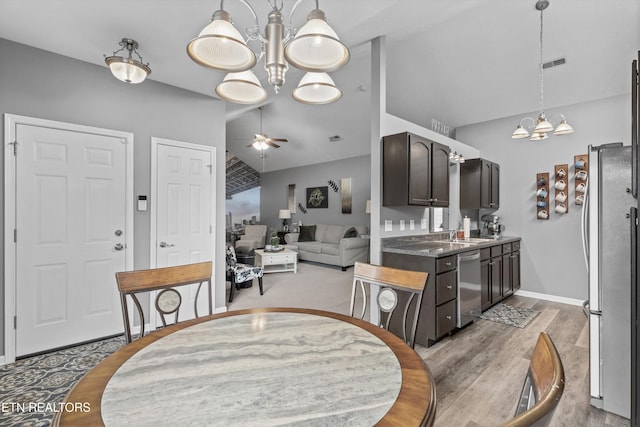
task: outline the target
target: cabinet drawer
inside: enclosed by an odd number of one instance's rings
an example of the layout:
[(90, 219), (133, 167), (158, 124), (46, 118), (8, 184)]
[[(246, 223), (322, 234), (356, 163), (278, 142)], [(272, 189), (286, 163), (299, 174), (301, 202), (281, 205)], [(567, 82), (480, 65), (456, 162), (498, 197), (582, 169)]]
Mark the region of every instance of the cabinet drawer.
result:
[(455, 329), (456, 321), (456, 299), (436, 307), (436, 335), (438, 338), (450, 332)]
[(485, 260), (490, 258), (491, 256), (491, 252), (490, 248), (485, 248), (480, 250), (481, 258), (481, 260)]
[(262, 265), (270, 265), (285, 264), (294, 263), (297, 254), (282, 254), (280, 255), (266, 255), (262, 257)]
[(456, 271), (452, 270), (446, 273), (438, 274), (436, 277), (436, 305), (442, 304), (456, 297), (457, 287), (456, 289), (457, 280), (457, 276)]
[(502, 255), (502, 245), (497, 245), (490, 247), (490, 249), (491, 257), (494, 257)]
[(445, 257), (436, 259), (436, 269), (437, 273), (442, 273), (447, 271), (452, 270), (456, 267), (456, 255)]
[(507, 243), (502, 245), (502, 253), (505, 254), (510, 253), (512, 250), (512, 245), (511, 243)]
[(512, 245), (512, 251), (519, 251), (520, 249), (520, 241), (516, 241), (518, 242), (514, 242), (510, 245)]

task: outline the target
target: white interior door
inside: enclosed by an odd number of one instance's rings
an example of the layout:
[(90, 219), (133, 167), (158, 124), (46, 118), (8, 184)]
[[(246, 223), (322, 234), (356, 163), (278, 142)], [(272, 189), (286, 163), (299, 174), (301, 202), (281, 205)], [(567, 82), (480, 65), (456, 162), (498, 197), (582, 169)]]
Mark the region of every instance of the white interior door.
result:
[(124, 137), (17, 123), (15, 127), (17, 144), (16, 167), (16, 271), (16, 355), (20, 356), (123, 332), (122, 316), (114, 274), (127, 268), (127, 253), (132, 247), (127, 248), (128, 221), (127, 216), (127, 141)]
[[(213, 259), (214, 226), (215, 148), (161, 139), (152, 138), (152, 148), (155, 153), (155, 180), (155, 205), (155, 235), (152, 260), (155, 252), (155, 267), (164, 267), (208, 261)], [(193, 304), (197, 285), (182, 287), (183, 305), (180, 312), (180, 320), (194, 317)], [(208, 313), (208, 298), (213, 298), (203, 287), (198, 302), (198, 315)]]

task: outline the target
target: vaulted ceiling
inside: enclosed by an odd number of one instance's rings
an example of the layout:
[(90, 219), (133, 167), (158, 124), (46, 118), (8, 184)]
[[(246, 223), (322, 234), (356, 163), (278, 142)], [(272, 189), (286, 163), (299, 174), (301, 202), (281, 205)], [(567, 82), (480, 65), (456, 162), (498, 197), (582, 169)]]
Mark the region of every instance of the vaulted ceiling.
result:
[[(271, 136), (288, 138), (290, 142), (260, 158), (260, 152), (247, 147), (260, 125), (257, 106), (227, 105), (227, 149), (257, 171), (267, 171), (369, 154), (370, 70), (369, 40), (382, 34), (387, 37), (387, 111), (426, 127), (435, 119), (453, 128), (537, 110), (539, 101), (539, 14), (535, 9), (535, 0), (319, 0), (329, 22), (352, 52), (351, 62), (332, 76), (345, 95), (338, 103), (322, 106), (306, 106), (293, 101), (290, 95), (303, 73), (290, 66), (285, 85), (277, 96), (266, 83), (262, 62), (255, 68), (269, 94), (264, 110), (264, 132)], [(140, 43), (140, 52), (153, 69), (150, 79), (211, 96), (216, 103), (214, 88), (225, 74), (206, 69), (192, 62), (186, 54), (186, 45), (208, 22), (220, 2), (208, 0), (1, 0), (0, 5), (0, 37), (103, 66), (105, 54), (112, 54), (121, 38), (130, 36)], [(640, 0), (553, 0), (544, 14), (544, 59), (564, 57), (567, 64), (545, 71), (545, 107), (550, 108), (628, 93), (630, 63), (640, 49)], [(224, 5), (241, 31), (251, 25), (251, 15), (238, 1), (227, 0)], [(302, 1), (293, 19), (294, 25), (299, 27), (314, 4), (312, 0)], [(267, 0), (248, 0), (256, 10), (262, 26), (271, 7)], [(286, 21), (294, 0), (284, 0)], [(341, 136), (338, 142), (329, 142), (329, 136)]]

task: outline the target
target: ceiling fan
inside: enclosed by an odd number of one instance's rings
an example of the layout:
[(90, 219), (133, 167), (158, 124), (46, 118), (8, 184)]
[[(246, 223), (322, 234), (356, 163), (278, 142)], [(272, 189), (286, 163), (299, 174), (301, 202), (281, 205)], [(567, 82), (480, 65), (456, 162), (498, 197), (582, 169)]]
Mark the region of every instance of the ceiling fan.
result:
[(260, 113), (260, 132), (255, 134), (253, 142), (247, 146), (247, 148), (252, 147), (256, 148), (258, 150), (263, 151), (269, 147), (278, 148), (281, 146), (275, 142), (288, 142), (288, 140), (284, 138), (273, 138), (269, 137), (263, 132), (262, 117), (263, 111), (263, 107), (259, 107)]

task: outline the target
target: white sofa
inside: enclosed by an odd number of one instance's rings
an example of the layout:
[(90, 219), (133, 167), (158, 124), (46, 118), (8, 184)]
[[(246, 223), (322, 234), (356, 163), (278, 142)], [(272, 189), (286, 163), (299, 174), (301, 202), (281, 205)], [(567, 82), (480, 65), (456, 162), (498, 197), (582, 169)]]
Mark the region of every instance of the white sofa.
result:
[[(285, 235), (286, 246), (298, 252), (298, 259), (311, 261), (333, 265), (342, 267), (342, 271), (346, 271), (347, 267), (352, 266), (357, 261), (367, 262), (369, 254), (369, 239), (360, 237), (368, 233), (368, 228), (365, 226), (349, 226), (320, 224), (316, 224), (315, 241), (299, 242), (299, 233), (289, 233)], [(344, 237), (345, 233), (352, 227), (356, 230), (358, 237)]]

